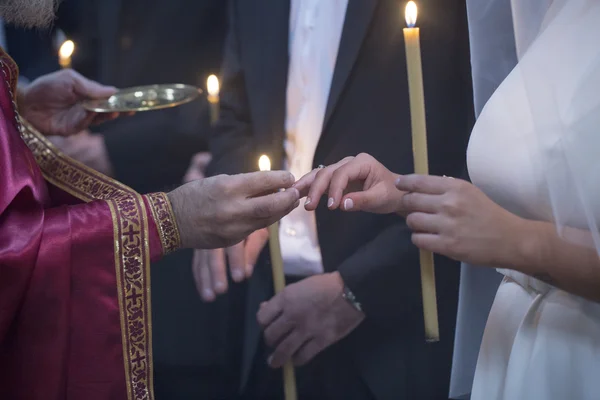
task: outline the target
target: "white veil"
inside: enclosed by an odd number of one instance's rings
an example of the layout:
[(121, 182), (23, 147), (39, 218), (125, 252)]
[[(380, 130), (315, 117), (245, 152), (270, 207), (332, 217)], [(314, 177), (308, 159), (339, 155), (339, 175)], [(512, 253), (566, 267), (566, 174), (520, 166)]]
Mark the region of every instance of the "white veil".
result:
[[(532, 149), (545, 172), (551, 208), (550, 215), (563, 239), (594, 247), (600, 252), (600, 237), (598, 223), (600, 216), (600, 173), (600, 131), (600, 103), (600, 18), (597, 0), (467, 0), (471, 51), (471, 57), (476, 113), (480, 113), (488, 99), (516, 65), (523, 81), (532, 118), (532, 125), (541, 148)], [(461, 282), (450, 397), (455, 398), (466, 398), (471, 389), (477, 357), (485, 325), (501, 276), (493, 270), (464, 265), (461, 272)], [(594, 28), (594, 32), (576, 32), (575, 21), (582, 18), (596, 18), (598, 29)], [(543, 34), (556, 36), (546, 42), (554, 45), (556, 49), (540, 48), (536, 39)], [(568, 227), (582, 229), (575, 232)]]

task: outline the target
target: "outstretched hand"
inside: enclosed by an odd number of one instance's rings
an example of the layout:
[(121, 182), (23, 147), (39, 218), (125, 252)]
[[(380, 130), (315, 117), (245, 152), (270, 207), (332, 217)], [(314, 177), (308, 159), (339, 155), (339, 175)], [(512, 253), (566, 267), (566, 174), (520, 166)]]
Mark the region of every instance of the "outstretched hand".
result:
[(327, 167), (314, 170), (297, 181), (294, 186), (300, 191), (301, 197), (306, 197), (305, 206), (306, 210), (311, 211), (316, 209), (322, 196), (328, 194), (328, 208), (332, 210), (339, 208), (345, 211), (363, 211), (381, 214), (394, 213), (399, 209), (402, 193), (395, 188), (395, 181), (398, 175), (391, 172), (386, 167), (371, 156), (363, 153), (355, 157), (348, 157), (335, 164)]
[(186, 248), (207, 249), (228, 247), (239, 243), (255, 231), (270, 226), (297, 207), (299, 200), (299, 192), (291, 187), (294, 182), (293, 174), (282, 171), (272, 171), (270, 172), (258, 172), (231, 176), (223, 175), (190, 182), (169, 193), (169, 197), (175, 214), (181, 237), (182, 246)]
[(69, 136), (82, 131), (93, 125), (119, 117), (119, 113), (105, 113), (101, 114), (88, 111), (81, 105), (82, 100), (107, 98), (117, 92), (116, 88), (101, 85), (86, 78), (72, 70), (62, 70), (41, 77), (35, 80), (20, 93), (19, 102), (19, 111), (22, 117), (30, 123), (39, 131), (46, 135)]

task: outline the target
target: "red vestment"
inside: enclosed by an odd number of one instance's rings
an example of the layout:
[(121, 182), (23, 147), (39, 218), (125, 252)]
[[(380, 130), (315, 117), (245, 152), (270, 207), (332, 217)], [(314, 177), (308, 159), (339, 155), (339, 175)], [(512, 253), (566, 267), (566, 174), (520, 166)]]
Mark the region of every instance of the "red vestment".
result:
[(63, 400), (153, 399), (152, 340), (150, 298), (150, 262), (179, 247), (179, 235), (168, 199), (161, 193), (142, 196), (131, 189), (92, 170), (60, 153), (40, 134), (18, 117), (13, 103), (18, 71), (12, 60), (0, 49), (0, 173), (0, 399)]

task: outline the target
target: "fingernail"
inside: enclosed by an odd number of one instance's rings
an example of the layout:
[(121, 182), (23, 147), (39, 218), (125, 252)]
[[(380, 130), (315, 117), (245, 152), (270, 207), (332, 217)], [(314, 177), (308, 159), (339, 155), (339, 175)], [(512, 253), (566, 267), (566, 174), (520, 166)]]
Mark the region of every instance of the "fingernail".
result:
[(214, 297), (214, 293), (213, 291), (209, 289), (205, 289), (203, 292), (203, 296), (205, 300), (212, 300)]
[(348, 198), (344, 200), (344, 209), (347, 210), (351, 210), (353, 208), (354, 204), (352, 199)]
[(234, 281), (239, 282), (243, 280), (244, 278), (244, 274), (241, 270), (237, 269), (236, 269), (232, 271), (232, 276), (234, 280)]
[(402, 179), (403, 178), (399, 177), (395, 180), (395, 184), (397, 185), (400, 184), (400, 183)]
[(305, 202), (305, 206), (308, 206), (312, 201), (310, 197), (307, 197), (306, 201)]
[(247, 279), (248, 277), (249, 279), (252, 275), (253, 270), (254, 266), (250, 264), (248, 266), (247, 264), (245, 271)]
[(225, 284), (222, 282), (220, 281), (215, 284), (215, 288), (217, 292), (223, 292), (225, 289)]
[(334, 199), (333, 198), (329, 198), (327, 206), (329, 207), (327, 208), (331, 208), (332, 207), (334, 203)]

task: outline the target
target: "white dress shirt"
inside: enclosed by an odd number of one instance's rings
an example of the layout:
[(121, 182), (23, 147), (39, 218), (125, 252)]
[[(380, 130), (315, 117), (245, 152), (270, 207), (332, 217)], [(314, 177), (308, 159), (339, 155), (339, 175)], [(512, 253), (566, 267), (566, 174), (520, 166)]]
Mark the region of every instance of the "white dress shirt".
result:
[[(311, 171), (315, 152), (321, 133), (345, 18), (348, 0), (291, 0), (289, 32), (289, 65), (287, 91), (286, 126), (286, 137), (284, 143), (286, 155), (286, 167), (297, 179)], [(316, 227), (316, 220), (313, 212), (308, 212), (301, 206), (282, 219), (280, 227), (280, 240), (286, 275), (305, 276), (323, 273), (323, 269)]]

